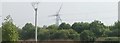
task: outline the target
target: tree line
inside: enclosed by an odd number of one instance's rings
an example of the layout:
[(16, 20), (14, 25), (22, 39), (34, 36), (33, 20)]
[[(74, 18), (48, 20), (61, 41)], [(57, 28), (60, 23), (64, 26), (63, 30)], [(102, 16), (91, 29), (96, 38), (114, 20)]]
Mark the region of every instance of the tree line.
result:
[[(94, 21), (90, 23), (86, 22), (76, 22), (71, 25), (68, 23), (62, 22), (64, 23), (62, 23), (58, 26), (55, 25), (55, 24), (47, 26), (39, 27), (38, 25), (37, 29), (38, 27), (38, 40), (73, 40), (88, 41), (94, 41), (100, 38), (100, 37), (120, 37), (120, 21), (117, 21), (113, 24), (115, 25), (107, 26), (103, 24), (105, 23), (102, 23), (102, 22), (98, 20), (94, 20)], [(5, 41), (11, 41), (26, 40), (30, 40), (30, 39), (34, 40), (35, 36), (35, 26), (31, 23), (26, 23), (21, 29), (14, 24), (12, 18), (9, 16), (8, 15), (5, 19), (5, 20), (2, 24), (2, 40)], [(117, 41), (118, 39), (115, 38)], [(110, 39), (105, 39), (108, 40)], [(111, 38), (113, 39), (115, 39), (113, 38)]]

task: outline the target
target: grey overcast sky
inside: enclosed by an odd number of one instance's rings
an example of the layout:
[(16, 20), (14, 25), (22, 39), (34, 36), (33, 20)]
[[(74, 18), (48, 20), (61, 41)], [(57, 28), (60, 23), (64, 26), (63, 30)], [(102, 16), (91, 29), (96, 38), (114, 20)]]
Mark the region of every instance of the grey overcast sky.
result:
[(120, 0), (1, 0), (1, 2), (34, 2), (32, 1), (36, 2), (34, 1), (45, 2), (118, 2)]
[[(91, 22), (95, 20), (99, 20), (103, 22), (106, 25), (111, 25), (116, 21), (118, 20), (118, 3), (116, 2), (65, 2), (64, 1), (63, 6), (60, 12), (61, 16), (61, 18), (63, 21), (64, 22), (72, 24), (75, 22)], [(32, 7), (30, 2), (3, 2), (2, 5), (2, 18), (4, 19), (7, 15), (11, 15), (13, 19), (15, 24), (20, 27), (23, 27), (26, 23), (30, 23), (34, 24), (34, 11)], [(49, 25), (54, 24), (55, 22), (55, 17), (47, 17), (50, 15), (56, 14), (56, 13), (58, 10), (61, 4), (59, 1), (59, 3), (55, 2), (40, 2), (38, 8), (39, 6), (38, 13), (38, 26)]]

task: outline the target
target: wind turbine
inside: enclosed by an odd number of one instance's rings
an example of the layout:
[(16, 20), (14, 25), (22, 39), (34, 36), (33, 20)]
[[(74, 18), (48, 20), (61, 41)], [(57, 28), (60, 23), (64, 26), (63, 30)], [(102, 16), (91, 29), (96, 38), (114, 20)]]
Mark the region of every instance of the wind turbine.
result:
[(32, 2), (31, 4), (35, 12), (35, 39), (36, 43), (37, 43), (37, 18), (38, 10), (38, 6), (39, 2)]
[(62, 3), (59, 9), (56, 13), (55, 15), (51, 15), (51, 16), (55, 16), (56, 18), (56, 26), (59, 26), (59, 21), (63, 22), (62, 21), (61, 17), (60, 19), (60, 14), (59, 14), (62, 8), (63, 4)]

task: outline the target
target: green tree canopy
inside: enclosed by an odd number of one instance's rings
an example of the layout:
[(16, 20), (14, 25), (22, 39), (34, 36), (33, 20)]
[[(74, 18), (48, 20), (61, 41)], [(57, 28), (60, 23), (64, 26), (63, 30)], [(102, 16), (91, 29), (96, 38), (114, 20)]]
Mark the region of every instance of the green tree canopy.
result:
[(114, 28), (116, 29), (120, 29), (120, 21), (116, 22), (115, 21)]
[(65, 30), (57, 30), (51, 29), (53, 30), (49, 29), (40, 29), (38, 33), (38, 39), (41, 40), (62, 40), (60, 39), (65, 40), (71, 39), (69, 40), (79, 40), (79, 34), (75, 31), (71, 29)]
[(111, 30), (113, 31), (109, 33), (109, 36), (114, 37), (120, 37), (120, 33), (119, 35), (120, 31), (119, 29), (114, 29), (116, 30)]
[(80, 33), (80, 40), (83, 41), (94, 41), (96, 38), (95, 34), (91, 31), (89, 30), (84, 30), (84, 31)]
[(50, 33), (48, 29), (39, 29), (38, 34), (38, 40), (47, 40), (48, 39), (49, 41)]
[(59, 29), (71, 29), (71, 28), (70, 24), (62, 23), (61, 23), (58, 28)]
[(58, 29), (58, 25), (57, 27), (54, 23), (53, 25), (48, 26), (47, 29)]
[(116, 22), (115, 22), (113, 26), (110, 26), (110, 30), (112, 30), (110, 32), (106, 33), (109, 37), (120, 37), (120, 33), (119, 35), (120, 31), (120, 21)]
[(24, 27), (22, 29), (22, 34), (21, 32), (22, 36), (21, 37), (23, 38), (20, 38), (24, 40), (29, 39), (33, 39), (35, 35), (35, 27), (30, 23), (26, 23)]
[(71, 40), (79, 40), (79, 38), (80, 38), (78, 33), (72, 29), (67, 29), (69, 30), (60, 30), (54, 33), (51, 37), (51, 39), (62, 39), (65, 40), (63, 39), (68, 40), (66, 39)]
[(17, 31), (17, 27), (13, 24), (13, 21), (10, 15), (9, 15), (4, 19), (5, 21), (6, 22), (2, 23), (2, 41), (18, 41), (19, 35)]
[(89, 28), (89, 23), (85, 22), (86, 23), (80, 22), (75, 22), (71, 27), (71, 28), (79, 33), (80, 33), (85, 30), (88, 30)]
[(105, 30), (105, 26), (102, 22), (101, 24), (101, 21), (98, 21), (96, 20), (90, 24), (90, 30), (94, 32), (97, 37), (98, 37), (102, 36)]
[(19, 35), (19, 40), (21, 40), (22, 34), (22, 28), (21, 30), (18, 26), (17, 29), (17, 31)]

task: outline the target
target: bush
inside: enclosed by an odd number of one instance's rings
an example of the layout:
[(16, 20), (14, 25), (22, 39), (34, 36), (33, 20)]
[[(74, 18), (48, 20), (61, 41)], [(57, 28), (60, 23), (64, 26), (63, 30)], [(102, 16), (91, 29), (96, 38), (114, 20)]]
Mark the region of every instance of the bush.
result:
[(54, 40), (58, 39), (59, 41), (59, 39), (66, 40), (70, 39), (71, 40), (79, 40), (79, 34), (75, 31), (71, 29), (67, 30), (60, 30), (48, 29), (40, 29), (38, 33), (38, 39), (41, 40)]
[(93, 32), (88, 30), (84, 30), (84, 31), (80, 33), (80, 40), (83, 41), (94, 41), (96, 37), (95, 36)]

